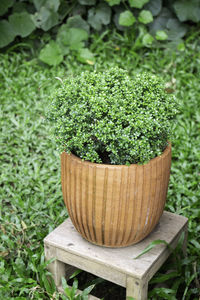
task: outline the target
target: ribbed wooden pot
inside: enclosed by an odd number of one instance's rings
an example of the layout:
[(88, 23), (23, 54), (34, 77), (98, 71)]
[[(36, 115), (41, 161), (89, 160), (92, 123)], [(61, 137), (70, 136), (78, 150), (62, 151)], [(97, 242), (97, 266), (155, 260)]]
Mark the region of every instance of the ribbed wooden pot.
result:
[(162, 215), (165, 204), (170, 173), (171, 159), (171, 146), (168, 146), (161, 156), (155, 158), (145, 165), (138, 165), (134, 164), (129, 166), (99, 164), (83, 161), (74, 155), (63, 152), (61, 155), (61, 176), (63, 197), (70, 217), (76, 229), (84, 238), (93, 243), (108, 247), (124, 247), (138, 242), (147, 236), (154, 228)]

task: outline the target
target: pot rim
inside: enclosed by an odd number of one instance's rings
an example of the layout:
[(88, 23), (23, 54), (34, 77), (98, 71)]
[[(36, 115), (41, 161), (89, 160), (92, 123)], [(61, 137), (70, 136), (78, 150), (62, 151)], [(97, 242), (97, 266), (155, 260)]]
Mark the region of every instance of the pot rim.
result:
[(159, 159), (164, 158), (171, 152), (171, 144), (169, 141), (167, 146), (161, 155), (155, 157), (145, 164), (136, 164), (124, 165), (106, 164), (92, 162), (85, 160), (83, 160), (79, 157), (71, 153), (70, 154), (66, 152), (62, 152), (61, 155), (61, 156), (66, 154), (66, 155), (71, 157), (72, 160), (75, 160), (79, 162), (80, 163), (91, 166), (95, 166), (99, 168), (111, 168), (134, 167), (141, 167), (146, 166), (154, 162)]

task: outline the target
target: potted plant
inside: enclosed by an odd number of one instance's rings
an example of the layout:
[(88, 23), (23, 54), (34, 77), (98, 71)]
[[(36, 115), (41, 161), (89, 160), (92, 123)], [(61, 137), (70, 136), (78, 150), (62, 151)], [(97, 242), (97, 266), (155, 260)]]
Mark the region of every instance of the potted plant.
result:
[(82, 236), (89, 241), (96, 244), (109, 247), (123, 247), (139, 242), (151, 232), (158, 222), (164, 210), (170, 173), (171, 157), (171, 146), (169, 142), (171, 131), (171, 122), (177, 112), (176, 103), (173, 96), (166, 93), (161, 79), (149, 73), (140, 74), (130, 77), (127, 71), (119, 68), (112, 68), (103, 72), (83, 72), (79, 76), (68, 78), (55, 93), (50, 108), (48, 119), (52, 122), (54, 131), (61, 154), (61, 176), (63, 196), (70, 217), (75, 227)]

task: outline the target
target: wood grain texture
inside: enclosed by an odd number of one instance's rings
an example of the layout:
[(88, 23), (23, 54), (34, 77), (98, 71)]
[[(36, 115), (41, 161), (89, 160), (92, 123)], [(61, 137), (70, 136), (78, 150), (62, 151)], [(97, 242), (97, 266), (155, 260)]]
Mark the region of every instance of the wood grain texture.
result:
[(165, 150), (162, 155), (153, 159), (148, 163), (144, 165), (129, 165), (131, 166), (98, 164), (84, 161), (74, 155), (63, 152), (61, 155), (61, 177), (63, 196), (70, 217), (77, 231), (87, 240), (95, 244), (110, 247), (122, 247), (137, 243), (146, 237), (154, 228), (162, 215), (165, 204), (169, 180), (171, 163), (171, 144)]

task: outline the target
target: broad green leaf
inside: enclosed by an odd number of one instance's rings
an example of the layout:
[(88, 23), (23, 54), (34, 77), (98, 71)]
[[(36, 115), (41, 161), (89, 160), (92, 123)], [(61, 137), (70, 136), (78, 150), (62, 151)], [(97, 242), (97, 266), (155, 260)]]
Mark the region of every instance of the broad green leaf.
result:
[(67, 28), (69, 27), (65, 24), (60, 27), (60, 28), (57, 35), (57, 41), (60, 46), (60, 47), (62, 50), (63, 55), (67, 54), (65, 52), (66, 47), (72, 49), (77, 50), (84, 47), (84, 45), (82, 41), (84, 41), (88, 39), (88, 34), (85, 30), (78, 28)]
[(51, 11), (45, 7), (42, 7), (39, 12), (35, 13), (32, 18), (34, 23), (36, 27), (41, 28), (45, 31), (47, 31), (54, 26), (58, 24), (59, 20), (59, 17), (57, 12)]
[(63, 59), (63, 54), (62, 56), (61, 50), (59, 46), (56, 42), (52, 40), (51, 42), (44, 47), (41, 51), (39, 55), (39, 59), (45, 63), (49, 65), (53, 66), (57, 65), (61, 63)]
[(128, 0), (131, 7), (140, 8), (141, 9), (144, 5), (145, 4), (149, 2), (149, 0)]
[(9, 22), (5, 20), (1, 20), (3, 21), (0, 21), (0, 48), (2, 48), (6, 46), (11, 43), (14, 39), (16, 35), (15, 32), (14, 32), (12, 27)]
[(60, 0), (48, 0), (46, 3), (46, 7), (49, 9), (55, 11), (53, 12), (57, 12), (60, 4)]
[(107, 25), (110, 23), (111, 15), (111, 8), (105, 3), (101, 3), (97, 6), (96, 13), (96, 14), (99, 20), (100, 20), (102, 24)]
[(150, 24), (149, 23), (150, 33), (155, 35), (156, 31), (160, 30), (164, 30), (166, 29), (166, 25), (170, 18), (173, 18), (173, 16), (171, 12), (171, 11), (166, 8), (163, 8), (160, 14), (155, 18), (154, 17), (154, 21)]
[(96, 0), (78, 0), (78, 2), (82, 5), (94, 5), (96, 2)]
[(12, 8), (12, 13), (20, 13), (26, 11), (28, 11), (29, 6), (30, 7), (27, 3), (23, 2), (15, 2)]
[(161, 11), (162, 7), (162, 0), (151, 0), (145, 5), (145, 9), (149, 10), (149, 12), (150, 10), (153, 16), (157, 16)]
[(89, 49), (85, 48), (81, 49), (80, 50), (78, 53), (77, 58), (80, 62), (86, 63), (92, 65), (93, 65), (95, 61), (94, 56), (94, 55)]
[(134, 24), (136, 20), (134, 16), (131, 11), (125, 10), (127, 11), (122, 12), (119, 17), (119, 24), (123, 26), (130, 26)]
[(120, 4), (121, 0), (106, 0), (110, 7), (111, 6), (112, 6)]
[(92, 28), (93, 28), (98, 31), (100, 31), (102, 28), (102, 24), (95, 12), (95, 8), (91, 8), (88, 12), (88, 22)]
[(7, 12), (9, 8), (13, 6), (14, 0), (0, 0), (0, 16), (2, 16)]
[(133, 259), (137, 259), (148, 252), (157, 245), (162, 244), (167, 245), (165, 246), (169, 247), (169, 244), (164, 240), (156, 240), (152, 242), (138, 255), (138, 256)]
[(152, 22), (153, 21), (153, 17), (151, 12), (147, 10), (142, 10), (139, 15), (138, 18), (139, 22), (144, 23), (142, 24), (147, 24)]
[(47, 0), (33, 0), (33, 3), (36, 9), (39, 11), (41, 7), (45, 5), (46, 1)]
[(151, 45), (152, 44), (154, 40), (153, 36), (148, 33), (147, 33), (143, 36), (142, 40), (142, 44), (147, 47)]
[(34, 5), (35, 7), (38, 11), (43, 7), (44, 7), (55, 12), (57, 12), (58, 9), (60, 4), (60, 0), (33, 0)]
[(162, 30), (158, 30), (156, 33), (156, 36), (155, 36), (157, 40), (162, 40), (160, 41), (165, 40), (169, 37), (168, 36), (166, 32)]
[(181, 0), (183, 1), (176, 1), (173, 5), (174, 8), (177, 16), (181, 22), (182, 22), (190, 20), (194, 22), (199, 22), (200, 20), (200, 4), (199, 0), (189, 0), (191, 1), (185, 0)]
[(168, 37), (170, 40), (174, 40), (182, 38), (186, 34), (187, 30), (187, 25), (182, 23), (177, 19), (176, 18), (173, 18), (169, 19), (166, 25), (167, 29), (168, 29), (167, 32)]
[(20, 35), (21, 37), (25, 37), (27, 36), (35, 30), (35, 25), (31, 18), (30, 14), (26, 12), (21, 12), (23, 13), (15, 13), (9, 16), (9, 22), (13, 28), (14, 31), (16, 35)]
[(110, 23), (111, 15), (111, 8), (105, 3), (101, 3), (96, 7), (98, 8), (91, 8), (88, 13), (88, 22), (93, 28), (97, 30), (101, 30), (102, 26), (103, 23), (103, 25), (107, 25)]
[(72, 17), (69, 17), (67, 20), (67, 26), (71, 28), (79, 28), (84, 30), (87, 31), (88, 35), (90, 33), (90, 29), (88, 24), (80, 15), (76, 15)]
[(70, 34), (68, 35), (69, 39), (68, 42), (71, 49), (77, 49), (82, 48), (83, 43), (80, 42), (84, 41), (88, 39), (88, 34), (85, 30), (77, 28), (69, 28), (68, 33)]

